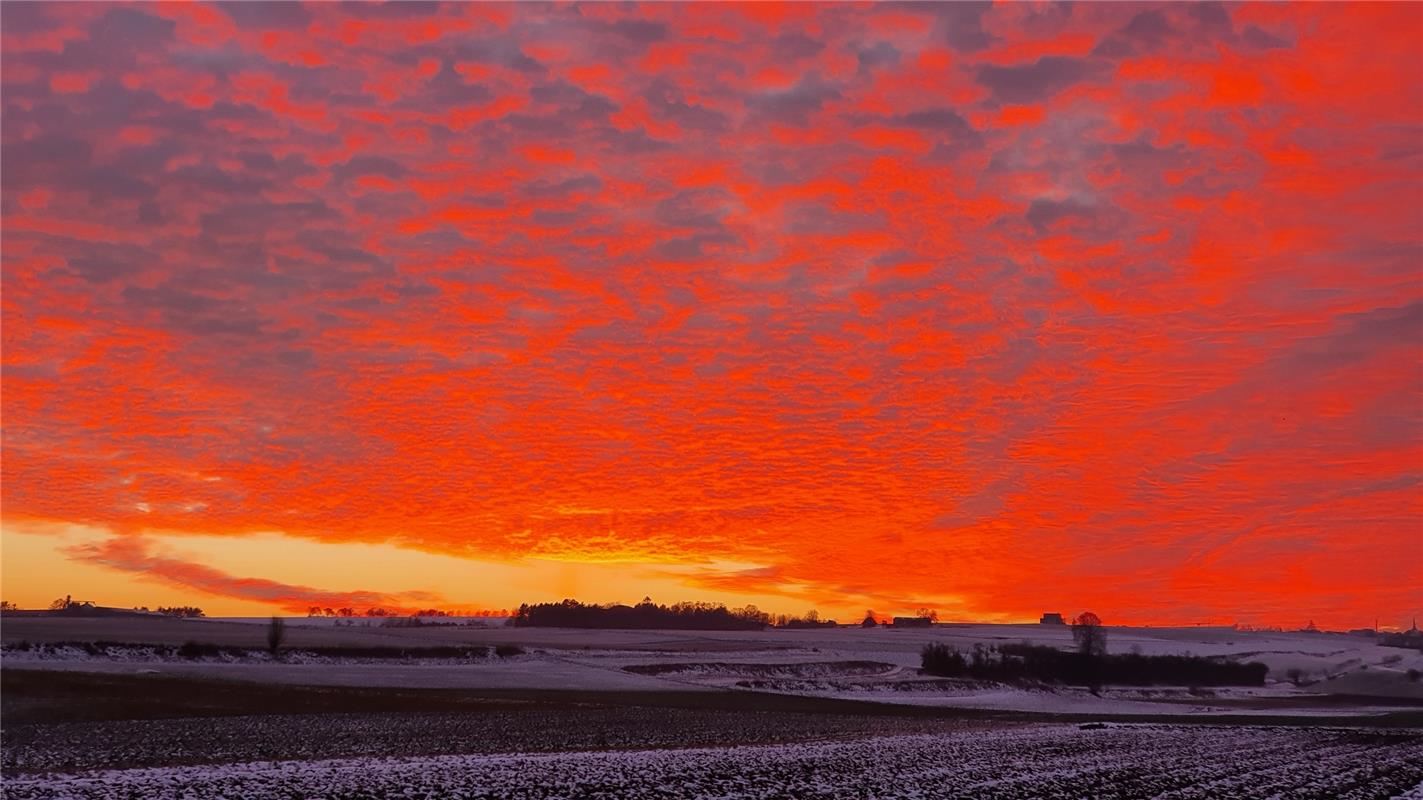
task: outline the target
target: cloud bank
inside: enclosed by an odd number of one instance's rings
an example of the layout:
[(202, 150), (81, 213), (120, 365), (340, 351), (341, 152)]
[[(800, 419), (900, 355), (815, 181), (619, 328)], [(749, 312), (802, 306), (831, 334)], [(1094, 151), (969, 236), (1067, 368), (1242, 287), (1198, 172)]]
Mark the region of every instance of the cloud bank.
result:
[[(715, 559), (769, 565), (767, 572), (707, 577), (704, 586), (817, 587), (822, 596), (958, 597), (964, 614), (1095, 608), (1106, 617), (1186, 621), (1223, 617), (1358, 625), (1419, 610), (1423, 404), (1419, 403), (1423, 87), (1416, 11), (1406, 5), (654, 4), (9, 4), (3, 13), (3, 512), (136, 531), (154, 528), (237, 535), (267, 529), (327, 541), (385, 542), (450, 554), (676, 561)], [(84, 555), (133, 566), (130, 552)]]

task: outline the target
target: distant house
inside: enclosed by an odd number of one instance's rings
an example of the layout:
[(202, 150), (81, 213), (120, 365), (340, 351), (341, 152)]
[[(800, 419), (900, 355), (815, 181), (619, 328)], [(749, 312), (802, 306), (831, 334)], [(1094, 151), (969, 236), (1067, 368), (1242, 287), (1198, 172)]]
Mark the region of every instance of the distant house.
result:
[(36, 612), (38, 616), (53, 617), (101, 617), (124, 616), (148, 616), (150, 612), (138, 611), (121, 608), (100, 606), (91, 601), (70, 601), (68, 605), (58, 608)]
[(892, 627), (901, 628), (925, 628), (932, 627), (934, 620), (928, 617), (897, 617), (893, 617)]
[(1064, 625), (1065, 621), (1062, 614), (1054, 612), (1044, 612), (1040, 619), (1040, 624), (1047, 625)]

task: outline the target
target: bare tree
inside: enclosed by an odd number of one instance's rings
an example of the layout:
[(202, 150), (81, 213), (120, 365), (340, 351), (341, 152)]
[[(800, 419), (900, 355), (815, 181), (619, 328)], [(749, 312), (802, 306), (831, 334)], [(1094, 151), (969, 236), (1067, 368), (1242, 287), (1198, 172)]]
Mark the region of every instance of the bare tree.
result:
[(1093, 657), (1106, 655), (1106, 634), (1103, 628), (1101, 619), (1094, 613), (1089, 611), (1085, 611), (1071, 621), (1072, 632), (1080, 653), (1086, 656)]
[(269, 649), (273, 656), (277, 654), (282, 643), (285, 637), (285, 619), (274, 615), (271, 619), (267, 632), (267, 640)]
[(917, 618), (928, 619), (935, 622), (938, 622), (938, 615), (936, 610), (933, 610), (926, 607), (918, 609), (916, 613)]

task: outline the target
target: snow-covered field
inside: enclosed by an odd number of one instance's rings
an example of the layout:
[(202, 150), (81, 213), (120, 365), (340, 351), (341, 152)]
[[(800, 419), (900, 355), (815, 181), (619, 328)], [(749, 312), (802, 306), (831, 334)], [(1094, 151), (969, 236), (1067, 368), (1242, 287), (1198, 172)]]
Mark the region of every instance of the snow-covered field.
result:
[[(950, 625), (904, 630), (850, 628), (743, 632), (607, 631), (460, 625), (400, 628), (365, 623), (294, 625), (279, 658), (264, 652), (265, 621), (91, 620), (6, 619), (0, 661), (6, 669), (3, 796), (84, 798), (785, 797), (1156, 797), (1423, 798), (1423, 726), (1423, 706), (1423, 684), (1407, 675), (1423, 667), (1418, 651), (1380, 647), (1367, 637), (1222, 629), (1108, 629), (1110, 651), (1207, 656), (1268, 664), (1271, 674), (1262, 687), (1106, 687), (1099, 695), (1077, 687), (937, 678), (919, 673), (919, 650), (930, 641), (971, 648), (1021, 642), (1071, 647), (1070, 630), (1048, 626)], [(109, 688), (168, 693), (155, 711)], [(296, 715), (283, 697), (300, 699), (309, 709)], [(501, 659), (490, 648), (517, 644)], [(180, 648), (191, 641), (223, 648)]]
[(180, 648), (168, 645), (118, 644), (96, 644), (40, 643), (21, 648), (12, 646), (0, 650), (9, 665), (25, 665), (55, 663), (59, 665), (114, 662), (138, 664), (168, 663), (321, 665), (386, 664), (393, 662), (427, 664), (461, 664), (484, 663), (496, 656), (487, 648), (466, 648), (461, 652), (413, 650), (402, 653), (394, 649), (386, 653), (336, 654), (321, 651), (289, 649), (275, 657), (270, 651), (241, 648), (227, 648), (208, 654), (187, 656)]
[(713, 688), (691, 683), (682, 683), (537, 656), (519, 660), (489, 660), (475, 664), (364, 663), (330, 664), (288, 664), (284, 663), (158, 662), (139, 663), (96, 660), (4, 663), (18, 667), (101, 673), (169, 675), (197, 679), (252, 681), (257, 683), (321, 686), (437, 689), (581, 689), (597, 691), (701, 691)]
[(611, 798), (877, 798), (1201, 798), (1236, 797), (1344, 798), (1419, 797), (1423, 780), (1423, 733), (1317, 729), (1046, 725), (1029, 727), (768, 746), (515, 755), (477, 755), (246, 763), (233, 765), (134, 769), (83, 774), (12, 778), (4, 784), (6, 798), (253, 798)]
[[(332, 686), (648, 691), (700, 689), (753, 690), (892, 703), (1051, 713), (1181, 714), (1278, 712), (1278, 706), (1291, 704), (1323, 716), (1319, 704), (1305, 702), (1322, 694), (1349, 695), (1350, 702), (1332, 706), (1334, 713), (1378, 713), (1389, 703), (1423, 702), (1423, 681), (1409, 679), (1409, 669), (1423, 671), (1423, 652), (1379, 646), (1369, 637), (1322, 634), (1237, 631), (1229, 628), (1108, 628), (1109, 651), (1207, 656), (1266, 663), (1271, 670), (1265, 687), (1192, 691), (1190, 687), (1108, 688), (1101, 696), (1062, 686), (1016, 687), (934, 679), (918, 673), (920, 647), (929, 642), (946, 642), (966, 651), (976, 646), (1023, 642), (1071, 647), (1071, 631), (1063, 626), (1017, 625), (939, 625), (926, 629), (851, 628), (738, 632), (624, 631), (491, 627), (487, 622), (398, 629), (360, 618), (345, 626), (321, 617), (291, 631), (288, 655), (274, 662), (262, 652), (265, 621), (115, 620), (18, 619), (5, 621), (4, 666), (117, 673), (149, 672), (199, 678)], [(402, 648), (499, 645), (516, 643), (528, 653), (515, 659), (335, 659), (302, 655), (300, 647), (352, 646)], [(251, 657), (186, 659), (117, 648), (102, 656), (71, 648), (16, 647), (21, 642), (97, 641), (181, 643), (190, 640), (254, 648)]]
[(313, 761), (350, 758), (563, 752), (758, 745), (950, 732), (969, 727), (1002, 726), (996, 722), (823, 713), (783, 713), (769, 710), (661, 707), (564, 703), (506, 703), (477, 710), (376, 712), (343, 710), (338, 713), (255, 713), (236, 716), (141, 719), (109, 719), (5, 725), (1, 767), (6, 778), (31, 774), (268, 761)]

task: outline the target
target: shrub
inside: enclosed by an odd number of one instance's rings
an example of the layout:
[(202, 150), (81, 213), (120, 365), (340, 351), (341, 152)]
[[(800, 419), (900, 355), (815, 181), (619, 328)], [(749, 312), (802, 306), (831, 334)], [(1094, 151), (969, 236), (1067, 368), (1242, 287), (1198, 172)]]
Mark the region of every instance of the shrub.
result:
[(219, 655), (221, 651), (217, 645), (188, 641), (179, 647), (176, 654), (180, 657), (190, 659), (195, 659), (205, 657), (215, 657)]
[(495, 646), (493, 651), (495, 655), (501, 658), (506, 658), (522, 655), (526, 652), (521, 646), (509, 644), (501, 644)]
[(946, 677), (960, 677), (966, 674), (968, 669), (968, 663), (964, 656), (953, 647), (940, 643), (925, 644), (921, 651), (921, 665), (923, 670), (929, 674)]

